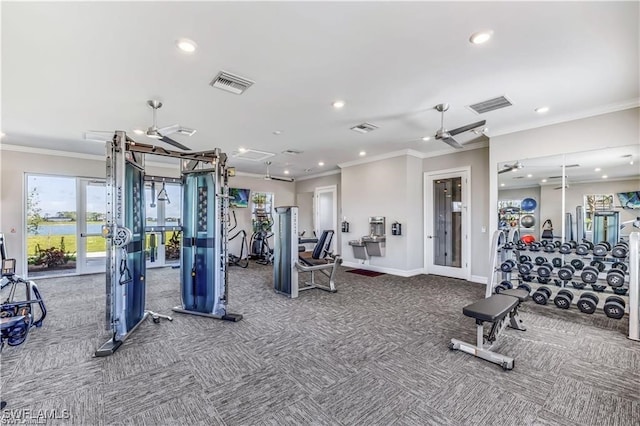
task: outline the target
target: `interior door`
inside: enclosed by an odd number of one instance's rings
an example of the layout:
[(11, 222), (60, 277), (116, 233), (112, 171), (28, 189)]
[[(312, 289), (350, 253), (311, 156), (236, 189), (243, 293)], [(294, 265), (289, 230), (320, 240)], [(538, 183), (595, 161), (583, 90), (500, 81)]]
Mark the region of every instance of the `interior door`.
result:
[(320, 238), (323, 230), (334, 230), (334, 238), (331, 243), (330, 247), (332, 251), (335, 246), (335, 235), (337, 235), (337, 187), (333, 185), (331, 186), (321, 187), (315, 188), (315, 229), (317, 237)]
[(79, 273), (95, 273), (104, 271), (106, 263), (106, 241), (101, 232), (102, 226), (105, 222), (106, 212), (106, 186), (104, 180), (90, 179), (79, 178), (78, 217), (78, 228), (79, 236), (77, 250), (77, 268)]
[(463, 169), (425, 173), (425, 268), (427, 273), (470, 280), (469, 255), (470, 242), (469, 233), (470, 226), (469, 207), (469, 169)]

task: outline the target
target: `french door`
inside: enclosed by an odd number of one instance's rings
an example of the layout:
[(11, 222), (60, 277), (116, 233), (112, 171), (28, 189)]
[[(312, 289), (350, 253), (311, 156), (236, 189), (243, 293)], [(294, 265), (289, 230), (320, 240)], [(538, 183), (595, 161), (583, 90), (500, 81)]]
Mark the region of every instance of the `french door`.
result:
[(102, 235), (101, 230), (102, 226), (105, 222), (106, 212), (106, 185), (104, 180), (100, 179), (96, 179), (78, 178), (78, 185), (79, 187), (77, 192), (78, 196), (77, 202), (78, 206), (77, 227), (79, 234), (77, 250), (77, 273), (95, 273), (104, 271), (106, 263), (106, 240)]

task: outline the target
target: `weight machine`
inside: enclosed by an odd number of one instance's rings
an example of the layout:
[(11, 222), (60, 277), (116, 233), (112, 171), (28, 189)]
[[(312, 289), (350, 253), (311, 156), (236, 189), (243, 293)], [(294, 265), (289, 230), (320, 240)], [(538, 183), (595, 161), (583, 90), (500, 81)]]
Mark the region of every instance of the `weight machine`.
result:
[(184, 152), (170, 151), (160, 147), (135, 142), (122, 131), (116, 131), (112, 141), (108, 142), (106, 148), (106, 223), (101, 231), (107, 242), (106, 259), (106, 329), (112, 332), (112, 337), (95, 352), (96, 357), (112, 355), (144, 320), (151, 317), (156, 324), (162, 319), (172, 320), (171, 316), (163, 315), (145, 309), (146, 289), (146, 266), (144, 246), (146, 241), (144, 190), (145, 174), (145, 155), (156, 155), (180, 159), (183, 188), (183, 215), (181, 259), (181, 280), (182, 306), (173, 308), (177, 312), (188, 313), (238, 321), (242, 316), (226, 313), (226, 305), (228, 300), (226, 259), (227, 255), (227, 237), (226, 218), (228, 206), (228, 197), (226, 155), (219, 150), (196, 152)]

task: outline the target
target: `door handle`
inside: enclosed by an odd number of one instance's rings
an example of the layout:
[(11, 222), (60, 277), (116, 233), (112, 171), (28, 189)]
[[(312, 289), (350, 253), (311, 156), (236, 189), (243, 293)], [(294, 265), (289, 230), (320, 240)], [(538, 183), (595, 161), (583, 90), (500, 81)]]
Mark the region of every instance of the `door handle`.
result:
[(100, 233), (81, 233), (80, 236), (83, 237), (100, 236), (104, 236)]
[(429, 235), (425, 236), (429, 239), (431, 239), (435, 237), (430, 235)]

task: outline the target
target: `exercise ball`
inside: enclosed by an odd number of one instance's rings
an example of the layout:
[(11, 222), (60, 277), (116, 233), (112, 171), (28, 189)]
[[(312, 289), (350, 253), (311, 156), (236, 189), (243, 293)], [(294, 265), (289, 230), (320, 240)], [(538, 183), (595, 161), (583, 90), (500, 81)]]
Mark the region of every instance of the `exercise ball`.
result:
[(520, 222), (521, 226), (525, 228), (530, 228), (534, 226), (535, 224), (535, 219), (533, 215), (525, 215), (521, 217)]
[(533, 235), (527, 234), (528, 235), (524, 235), (520, 238), (522, 242), (523, 242), (526, 244), (530, 244), (535, 241), (535, 237)]
[(537, 206), (537, 202), (534, 199), (530, 198), (526, 198), (522, 200), (521, 205), (521, 209), (525, 211), (531, 211), (535, 210)]

